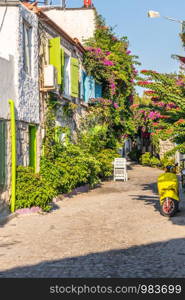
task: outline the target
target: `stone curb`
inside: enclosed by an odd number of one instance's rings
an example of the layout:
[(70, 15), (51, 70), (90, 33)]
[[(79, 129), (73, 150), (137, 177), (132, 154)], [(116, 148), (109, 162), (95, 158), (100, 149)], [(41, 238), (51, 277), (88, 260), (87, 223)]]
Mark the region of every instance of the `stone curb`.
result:
[(18, 213), (14, 212), (16, 213), (13, 213), (9, 215), (2, 217), (0, 217), (0, 225), (3, 225), (8, 222), (12, 219), (18, 216)]

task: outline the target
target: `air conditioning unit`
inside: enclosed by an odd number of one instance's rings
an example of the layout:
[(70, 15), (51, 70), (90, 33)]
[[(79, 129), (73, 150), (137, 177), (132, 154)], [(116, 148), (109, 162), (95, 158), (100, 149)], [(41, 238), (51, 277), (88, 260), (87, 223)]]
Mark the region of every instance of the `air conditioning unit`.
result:
[(55, 89), (57, 86), (57, 72), (54, 66), (52, 65), (47, 65), (45, 66), (44, 67), (44, 88), (49, 89)]

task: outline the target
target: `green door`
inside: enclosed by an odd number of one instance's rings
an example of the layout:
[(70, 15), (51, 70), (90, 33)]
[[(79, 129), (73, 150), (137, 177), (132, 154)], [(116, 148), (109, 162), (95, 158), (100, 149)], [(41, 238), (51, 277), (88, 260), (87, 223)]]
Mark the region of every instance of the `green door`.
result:
[(0, 187), (2, 188), (5, 184), (5, 171), (6, 165), (5, 167), (6, 153), (6, 124), (4, 120), (0, 120)]
[(36, 136), (37, 130), (36, 126), (33, 125), (29, 125), (29, 166), (33, 168), (34, 168), (35, 172), (36, 170), (37, 164), (36, 166), (37, 160), (37, 149)]

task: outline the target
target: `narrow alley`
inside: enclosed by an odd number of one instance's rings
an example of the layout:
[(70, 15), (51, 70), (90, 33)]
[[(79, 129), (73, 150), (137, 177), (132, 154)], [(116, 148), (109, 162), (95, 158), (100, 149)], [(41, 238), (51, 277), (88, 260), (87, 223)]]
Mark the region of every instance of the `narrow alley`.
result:
[(159, 212), (156, 184), (157, 177), (162, 171), (152, 168), (131, 164), (128, 171), (129, 178), (127, 182), (110, 181), (104, 182), (99, 188), (57, 201), (52, 212), (43, 214), (39, 213), (20, 215), (0, 227), (0, 277), (34, 277), (85, 278), (134, 278), (185, 277), (185, 229), (185, 210), (183, 200), (180, 205), (181, 211), (176, 216), (170, 219), (161, 216)]

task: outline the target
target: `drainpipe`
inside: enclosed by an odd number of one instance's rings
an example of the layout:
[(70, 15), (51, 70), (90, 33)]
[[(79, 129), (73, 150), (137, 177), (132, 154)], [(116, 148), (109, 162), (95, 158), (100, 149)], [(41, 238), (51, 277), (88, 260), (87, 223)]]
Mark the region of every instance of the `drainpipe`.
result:
[(16, 187), (16, 127), (15, 116), (15, 112), (14, 101), (10, 99), (9, 100), (10, 108), (10, 112), (11, 130), (11, 160), (12, 164), (11, 180), (11, 212), (13, 213), (15, 210), (15, 205)]

